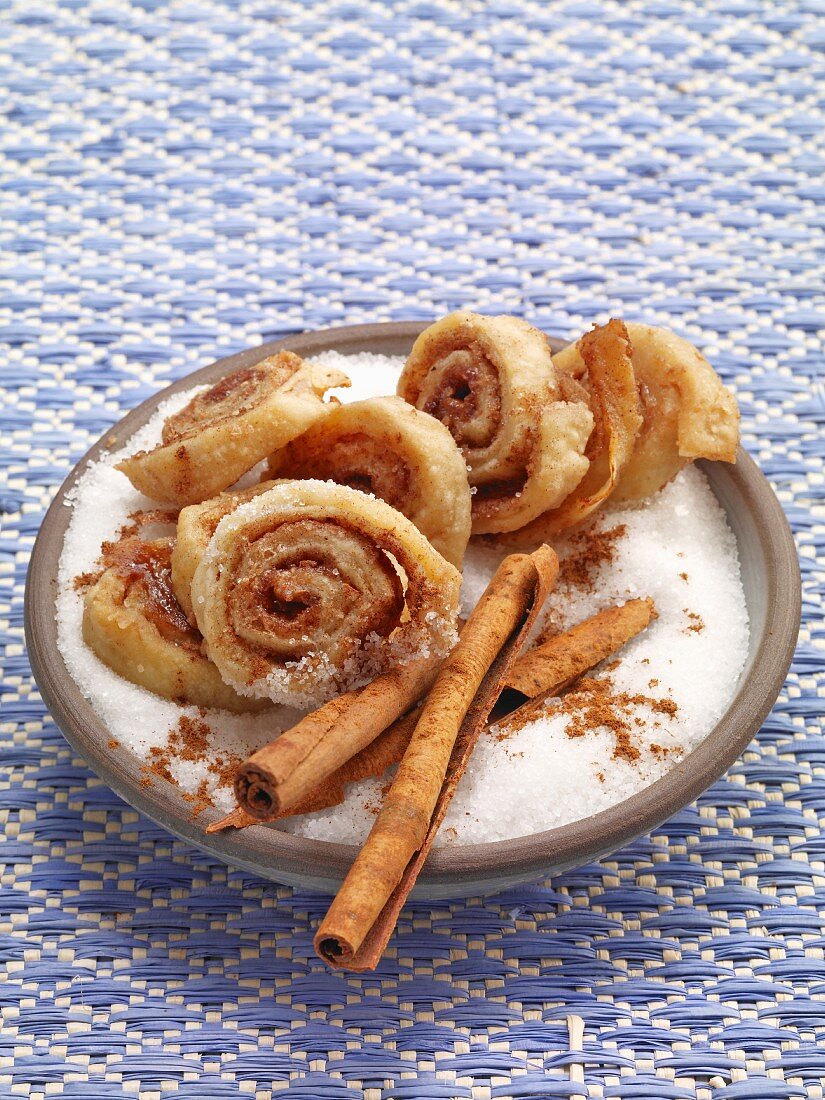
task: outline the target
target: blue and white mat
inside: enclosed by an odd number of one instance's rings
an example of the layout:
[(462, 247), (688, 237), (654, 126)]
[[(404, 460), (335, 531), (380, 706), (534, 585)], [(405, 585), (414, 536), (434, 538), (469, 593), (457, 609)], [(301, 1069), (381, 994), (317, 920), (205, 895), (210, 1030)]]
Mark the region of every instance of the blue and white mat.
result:
[[(216, 1100), (288, 1090), (296, 1097), (384, 1100), (534, 1100), (551, 1097), (780, 1100), (823, 1096), (825, 1012), (825, 743), (821, 729), (823, 537), (823, 115), (823, 3), (493, 0), (197, 2), (0, 2), (0, 376), (5, 393), (0, 406), (0, 641), (4, 647), (0, 731), (0, 957), (0, 1096)], [(82, 452), (125, 411), (169, 381), (221, 355), (295, 330), (366, 320), (431, 318), (457, 306), (520, 313), (552, 332), (572, 335), (612, 313), (668, 324), (699, 343), (739, 394), (747, 446), (770, 476), (795, 528), (803, 566), (805, 623), (790, 679), (761, 735), (727, 777), (654, 835), (592, 867), (498, 898), (408, 907), (390, 954), (372, 977), (330, 975), (312, 955), (311, 930), (326, 902), (231, 871), (176, 841), (114, 797), (69, 750), (34, 690), (22, 644), (22, 598), (28, 553), (49, 497)]]

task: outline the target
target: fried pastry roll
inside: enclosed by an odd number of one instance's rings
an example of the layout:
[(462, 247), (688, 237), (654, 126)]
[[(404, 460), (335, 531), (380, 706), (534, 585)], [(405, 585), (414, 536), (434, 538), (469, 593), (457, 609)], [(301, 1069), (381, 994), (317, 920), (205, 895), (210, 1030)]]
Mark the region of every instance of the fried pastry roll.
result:
[(528, 546), (547, 539), (581, 522), (594, 512), (610, 497), (632, 458), (635, 444), (642, 422), (638, 392), (632, 358), (632, 348), (625, 325), (615, 319), (583, 336), (576, 346), (586, 371), (584, 379), (595, 424), (585, 452), (590, 464), (584, 477), (560, 506), (544, 513), (512, 535), (503, 537), (512, 543)]
[[(687, 341), (664, 328), (629, 322), (625, 326), (632, 348), (632, 361), (641, 405), (642, 421), (630, 459), (619, 476), (610, 500), (617, 502), (644, 499), (662, 488), (690, 461), (698, 457), (734, 463), (739, 442), (739, 415), (735, 397), (724, 385), (709, 362)], [(580, 379), (588, 370), (578, 343), (564, 349), (553, 358), (558, 369)]]
[(437, 418), (448, 428), (467, 461), (472, 492), (472, 529), (475, 534), (513, 531), (560, 504), (578, 484), (589, 467), (584, 451), (593, 426), (593, 417), (586, 403), (562, 387), (544, 334), (516, 317), (487, 317), (464, 311), (450, 314), (425, 330), (416, 340), (398, 384), (398, 393), (409, 403)]
[(305, 430), (338, 404), (322, 399), (327, 389), (349, 384), (347, 377), (337, 370), (303, 362), (298, 356), (284, 350), (250, 367), (226, 376), (209, 389), (198, 394), (182, 409), (164, 422), (161, 444), (150, 451), (137, 452), (116, 465), (139, 491), (156, 500), (183, 506), (202, 502), (235, 483), (244, 473)]
[(379, 397), (340, 406), (270, 458), (268, 472), (271, 477), (331, 480), (372, 494), (387, 502), (413, 522), (445, 559), (460, 568), (470, 534), (470, 497), (466, 463), (449, 431), (441, 422), (397, 397)]
[(218, 670), (201, 652), (202, 636), (188, 622), (172, 591), (171, 582), (171, 540), (167, 538), (152, 540), (130, 537), (105, 548), (108, 566), (84, 596), (83, 639), (101, 660), (122, 677), (163, 697), (183, 703), (238, 712), (262, 709), (261, 700), (242, 697), (223, 681)]
[(209, 654), (224, 676), (240, 693), (298, 706), (316, 705), (344, 690), (359, 686), (390, 667), (444, 654), (454, 642), (460, 576), (408, 519), (385, 502), (348, 487), (315, 480), (285, 481), (242, 505), (221, 520), (195, 572), (191, 590), (193, 610)]
[(239, 506), (274, 487), (276, 481), (265, 481), (241, 490), (229, 490), (209, 500), (182, 509), (177, 519), (177, 532), (171, 557), (171, 581), (175, 596), (190, 623), (195, 627), (196, 621), (193, 613), (191, 589), (195, 571), (221, 519)]

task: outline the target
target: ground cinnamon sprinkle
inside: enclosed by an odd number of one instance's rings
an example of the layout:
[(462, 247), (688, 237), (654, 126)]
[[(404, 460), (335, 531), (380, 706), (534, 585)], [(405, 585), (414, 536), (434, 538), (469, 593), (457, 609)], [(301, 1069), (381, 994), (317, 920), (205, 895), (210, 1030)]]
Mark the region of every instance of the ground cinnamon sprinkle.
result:
[[(595, 591), (598, 573), (602, 566), (612, 563), (615, 557), (616, 543), (626, 534), (627, 528), (625, 524), (618, 524), (608, 529), (585, 529), (567, 537), (567, 549), (559, 564), (558, 584), (590, 593)], [(532, 646), (543, 645), (564, 631), (551, 618), (534, 639)]]
[(583, 530), (570, 536), (568, 540), (571, 551), (560, 561), (559, 582), (587, 591), (593, 591), (596, 573), (604, 565), (612, 563), (615, 557), (615, 543), (625, 535), (627, 529), (625, 524), (618, 524), (611, 528), (602, 530), (596, 529)]
[(192, 814), (193, 818), (197, 818), (204, 810), (212, 806), (213, 802), (209, 794), (206, 779), (201, 779), (195, 793), (186, 792), (183, 796), (184, 800), (193, 804)]
[(152, 509), (150, 510), (139, 510), (129, 514), (128, 521), (121, 526), (114, 541), (117, 542), (137, 534), (147, 527), (153, 525), (158, 525), (162, 526), (175, 524), (180, 513), (176, 510)]
[(701, 616), (697, 613), (693, 612), (686, 608), (683, 608), (683, 611), (687, 616), (691, 623), (686, 627), (686, 632), (693, 632), (698, 633), (705, 629), (705, 624)]
[(154, 745), (149, 751), (149, 763), (144, 766), (145, 770), (153, 775), (172, 783), (176, 782), (170, 770), (170, 766), (171, 760), (166, 750)]
[[(635, 763), (642, 754), (632, 737), (634, 729), (645, 728), (645, 720), (634, 711), (637, 706), (645, 706), (656, 713), (674, 717), (678, 712), (677, 704), (671, 699), (650, 697), (642, 694), (616, 691), (610, 676), (582, 678), (574, 689), (550, 703), (547, 713), (560, 712), (569, 716), (566, 733), (569, 738), (577, 738), (597, 729), (605, 728), (611, 731), (615, 740), (613, 758)], [(503, 740), (519, 727), (505, 726), (496, 733), (499, 740)], [(533, 713), (528, 720), (536, 719)]]
[(611, 680), (606, 677), (601, 679), (587, 678), (581, 680), (577, 689), (564, 696), (561, 701), (561, 710), (570, 716), (566, 731), (569, 738), (580, 737), (593, 730), (604, 728), (611, 730), (615, 739), (613, 759), (624, 759), (632, 762), (640, 758), (640, 750), (632, 743), (629, 709), (620, 696), (613, 693)]
[(101, 578), (103, 570), (96, 570), (98, 571), (85, 572), (78, 575), (74, 578), (72, 583), (75, 591), (78, 591), (84, 588), (93, 586)]
[(682, 746), (665, 747), (657, 743), (651, 743), (649, 747), (652, 754), (659, 759), (666, 757), (675, 752), (682, 752), (683, 750)]
[(135, 536), (141, 528), (141, 524), (137, 519), (140, 513), (132, 513), (129, 517), (129, 522), (122, 524), (115, 536), (114, 540), (102, 544), (103, 549), (116, 543), (124, 539)]
[(244, 761), (244, 757), (236, 753), (218, 754), (208, 765), (207, 770), (217, 778), (218, 786), (232, 786), (239, 767)]
[(182, 760), (193, 761), (202, 759), (209, 747), (210, 727), (203, 721), (183, 716), (179, 719), (177, 727), (170, 731), (168, 742), (168, 750), (171, 755)]
[[(144, 773), (140, 786), (147, 787), (152, 785), (154, 776), (177, 785), (177, 781), (170, 768), (175, 760), (198, 761), (203, 759), (209, 747), (210, 728), (205, 722), (184, 715), (179, 720), (177, 726), (170, 730), (165, 747), (153, 746), (149, 751), (149, 762), (143, 766)], [(193, 816), (197, 817), (204, 809), (213, 804), (206, 780), (202, 778), (194, 794), (184, 793), (184, 800), (193, 803)], [(239, 757), (232, 761), (231, 779), (240, 761)], [(207, 769), (213, 772), (214, 762)]]

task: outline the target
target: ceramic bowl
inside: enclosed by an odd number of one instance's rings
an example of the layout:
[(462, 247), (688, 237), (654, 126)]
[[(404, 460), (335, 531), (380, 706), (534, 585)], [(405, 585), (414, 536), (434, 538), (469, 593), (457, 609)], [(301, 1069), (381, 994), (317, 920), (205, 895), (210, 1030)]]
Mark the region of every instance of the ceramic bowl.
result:
[[(701, 744), (657, 781), (614, 807), (559, 828), (511, 840), (438, 849), (428, 859), (414, 894), (432, 899), (494, 892), (596, 860), (651, 830), (690, 802), (726, 771), (756, 733), (776, 699), (791, 661), (800, 621), (800, 578), (795, 548), (785, 516), (765, 477), (751, 458), (741, 449), (735, 464), (701, 463), (737, 539), (751, 628), (750, 652), (735, 695), (723, 717)], [(67, 739), (98, 775), (135, 808), (175, 834), (220, 859), (279, 882), (325, 892), (335, 891), (354, 857), (356, 847), (301, 838), (264, 825), (205, 837), (203, 827), (217, 811), (206, 811), (195, 822), (179, 788), (162, 782), (142, 788), (139, 759), (128, 751), (108, 749), (110, 733), (70, 677), (58, 649), (55, 604), (59, 558), (71, 511), (63, 501), (91, 461), (124, 443), (171, 393), (215, 380), (227, 373), (251, 365), (284, 347), (307, 357), (332, 349), (347, 353), (407, 354), (423, 323), (391, 323), (328, 329), (292, 337), (230, 356), (185, 378), (136, 407), (86, 454), (63, 484), (45, 518), (34, 547), (27, 583), (25, 620), (29, 657), (43, 698)]]

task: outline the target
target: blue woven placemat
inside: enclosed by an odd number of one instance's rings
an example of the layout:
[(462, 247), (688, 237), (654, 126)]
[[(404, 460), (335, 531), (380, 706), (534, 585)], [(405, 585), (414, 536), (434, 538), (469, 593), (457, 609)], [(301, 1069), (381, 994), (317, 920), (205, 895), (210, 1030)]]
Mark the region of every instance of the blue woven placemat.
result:
[[(0, 1096), (219, 1098), (281, 1091), (312, 1098), (751, 1098), (822, 1097), (825, 1018), (825, 742), (819, 728), (823, 560), (822, 234), (823, 4), (755, 2), (468, 0), (350, 3), (252, 0), (244, 3), (54, 3), (0, 2), (2, 432), (0, 630), (2, 637), (0, 912)], [(726, 778), (652, 836), (595, 865), (497, 898), (408, 907), (390, 953), (373, 977), (330, 975), (312, 955), (311, 931), (326, 902), (232, 871), (178, 842), (114, 797), (69, 750), (33, 689), (22, 641), (22, 596), (28, 553), (50, 495), (85, 448), (126, 410), (170, 380), (231, 351), (299, 329), (364, 320), (431, 318), (457, 306), (520, 313), (551, 331), (574, 334), (611, 312), (668, 324), (700, 343), (740, 396), (746, 444), (772, 479), (797, 534), (803, 569), (805, 622), (790, 679), (762, 733)]]

